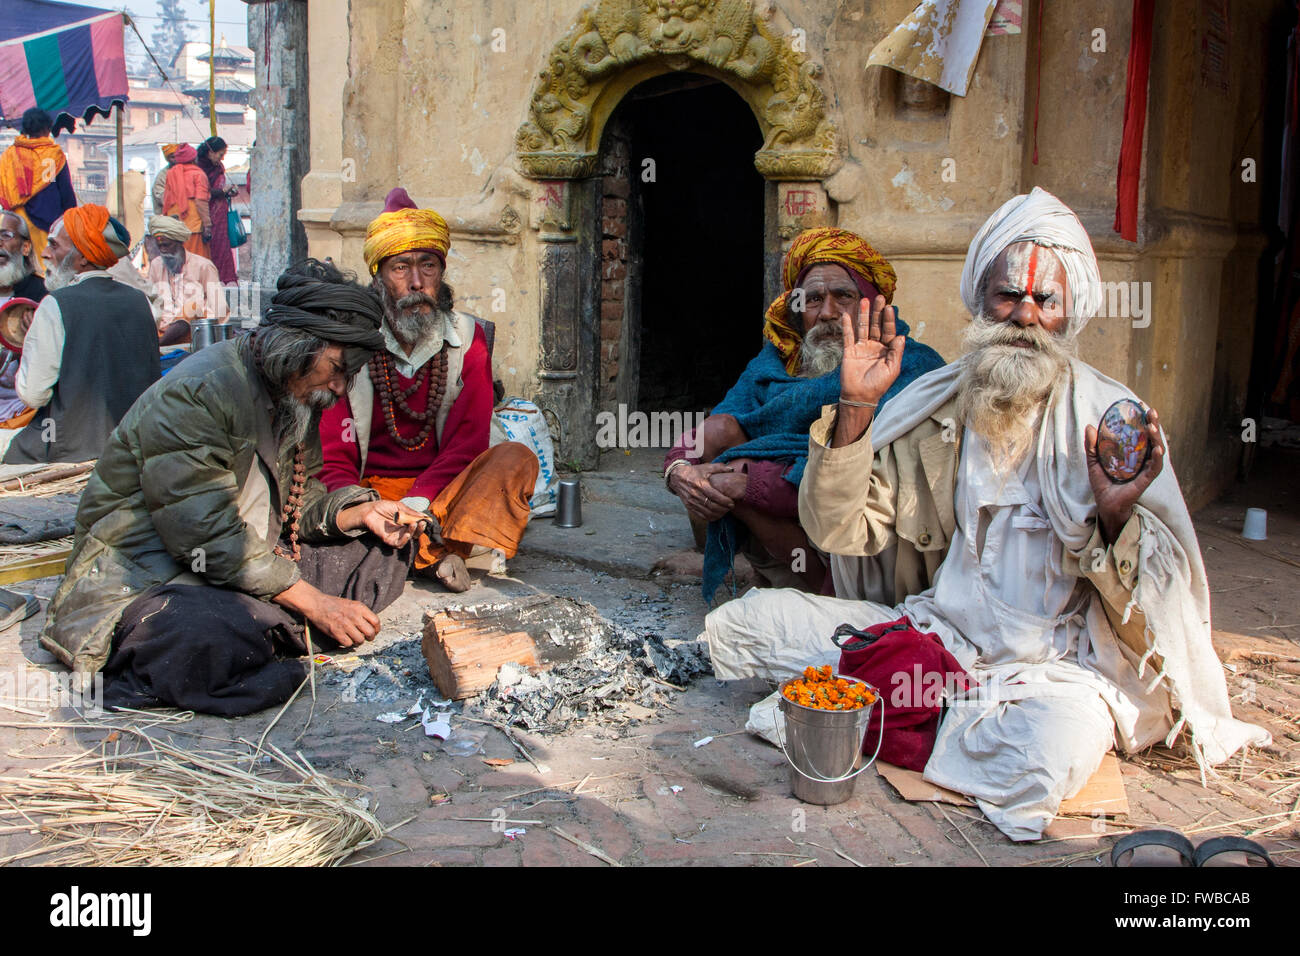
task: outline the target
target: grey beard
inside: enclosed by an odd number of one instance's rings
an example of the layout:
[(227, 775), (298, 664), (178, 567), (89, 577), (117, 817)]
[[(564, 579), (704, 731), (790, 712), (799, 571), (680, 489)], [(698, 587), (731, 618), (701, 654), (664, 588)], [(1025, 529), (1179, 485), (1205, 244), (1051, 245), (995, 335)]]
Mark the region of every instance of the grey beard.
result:
[(428, 336), (441, 330), (444, 318), (442, 313), (435, 308), (432, 312), (422, 312), (418, 308), (413, 310), (394, 311), (389, 313), (388, 318), (390, 328), (394, 336), (404, 345), (415, 345)]
[(26, 260), (21, 257), (12, 257), (9, 261), (0, 266), (0, 288), (11, 288), (26, 278), (29, 273)]
[(77, 274), (67, 266), (67, 262), (73, 253), (69, 253), (62, 262), (57, 263), (49, 269), (45, 277), (45, 285), (48, 291), (56, 291), (69, 285)]
[(800, 346), (800, 377), (815, 378), (831, 372), (841, 364), (843, 357), (843, 334), (841, 329), (833, 324), (819, 323), (806, 334)]
[(281, 445), (295, 445), (304, 441), (310, 429), (319, 421), (320, 413), (334, 404), (336, 398), (333, 393), (325, 389), (312, 390), (306, 400), (301, 400), (287, 392), (276, 401), (276, 409), (274, 419), (274, 432)]
[[(1032, 444), (1040, 414), (1054, 390), (1066, 379), (1070, 360), (1074, 353), (1074, 341), (1050, 334), (1040, 327), (1021, 328), (1009, 322), (998, 322), (981, 313), (963, 335), (965, 363), (958, 386), (958, 411), (963, 420), (987, 442), (996, 466), (1004, 470), (1018, 465)], [(1034, 348), (1026, 349), (1012, 345), (1017, 341), (1029, 342)]]
[[(394, 301), (383, 284), (378, 282), (378, 290), (384, 306), (388, 327), (396, 339), (404, 346), (413, 347), (427, 337), (439, 335), (443, 327), (444, 313), (439, 309), (436, 298), (420, 292), (414, 292)], [(429, 311), (423, 311), (423, 306), (428, 306)]]

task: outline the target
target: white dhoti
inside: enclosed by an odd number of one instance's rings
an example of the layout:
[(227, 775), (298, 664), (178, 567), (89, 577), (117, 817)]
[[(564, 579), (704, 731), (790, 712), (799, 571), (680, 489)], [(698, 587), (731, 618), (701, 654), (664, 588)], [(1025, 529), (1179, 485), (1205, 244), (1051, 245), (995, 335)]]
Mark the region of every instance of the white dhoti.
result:
[(1115, 639), (1092, 585), (1063, 571), (1064, 548), (1044, 514), (1032, 455), (1016, 474), (999, 481), (982, 441), (971, 434), (961, 457), (956, 498), (958, 525), (932, 588), (893, 607), (869, 601), (821, 597), (791, 590), (755, 590), (709, 614), (704, 625), (716, 673), (722, 679), (759, 676), (781, 681), (812, 665), (837, 664), (840, 652), (830, 637), (843, 622), (861, 628), (907, 616), (921, 631), (934, 632), (980, 686), (961, 700), (950, 701), (924, 774), (926, 780), (973, 797), (992, 822), (1014, 840), (1038, 839), (1063, 800), (1078, 792), (1098, 767), (1118, 732), (1128, 748), (1159, 738), (1172, 724), (1167, 694), (1162, 688), (1149, 692), (1138, 679), (1135, 655)]

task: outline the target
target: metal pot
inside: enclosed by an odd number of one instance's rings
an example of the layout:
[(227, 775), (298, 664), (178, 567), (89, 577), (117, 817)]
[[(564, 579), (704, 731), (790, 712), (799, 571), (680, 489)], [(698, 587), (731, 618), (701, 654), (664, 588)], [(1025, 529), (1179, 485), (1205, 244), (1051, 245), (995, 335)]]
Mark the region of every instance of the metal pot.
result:
[(191, 321), (191, 353), (195, 352), (216, 342), (221, 340), (221, 331), (215, 319), (199, 319)]

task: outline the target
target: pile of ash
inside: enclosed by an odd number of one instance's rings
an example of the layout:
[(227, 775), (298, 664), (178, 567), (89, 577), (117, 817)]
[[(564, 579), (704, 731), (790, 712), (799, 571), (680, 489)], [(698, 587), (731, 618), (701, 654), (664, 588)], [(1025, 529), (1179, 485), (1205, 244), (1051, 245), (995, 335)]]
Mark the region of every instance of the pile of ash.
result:
[(609, 621), (586, 601), (545, 595), (498, 603), (444, 609), (465, 618), (489, 617), (509, 622), (507, 629), (532, 632), (553, 651), (560, 647), (562, 660), (541, 671), (506, 663), (499, 669), (496, 681), (478, 696), (453, 703), (444, 700), (431, 678), (418, 633), (361, 655), (339, 654), (316, 675), (319, 682), (340, 687), (343, 701), (390, 705), (425, 700), (467, 715), (543, 733), (559, 733), (578, 721), (628, 722), (622, 704), (635, 704), (652, 710), (699, 675), (712, 672), (706, 642), (666, 640), (654, 634), (642, 634)]
[(574, 658), (537, 672), (510, 663), (500, 667), (496, 681), (475, 699), (465, 701), (465, 714), (545, 733), (560, 733), (576, 722), (620, 716), (624, 704), (635, 704), (652, 710), (699, 674), (712, 672), (706, 643), (702, 641), (665, 641), (657, 635), (640, 635), (602, 619), (592, 611), (600, 625), (596, 637)]

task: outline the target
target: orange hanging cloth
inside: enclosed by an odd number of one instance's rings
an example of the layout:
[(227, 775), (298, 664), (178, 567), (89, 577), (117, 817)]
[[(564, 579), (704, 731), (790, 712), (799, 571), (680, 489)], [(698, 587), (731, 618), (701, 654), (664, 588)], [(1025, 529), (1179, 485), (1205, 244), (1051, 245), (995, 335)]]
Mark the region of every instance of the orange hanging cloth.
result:
[(34, 195), (53, 183), (66, 164), (66, 158), (61, 148), (49, 137), (32, 138), (20, 135), (0, 158), (0, 204), (11, 211), (27, 203)]

